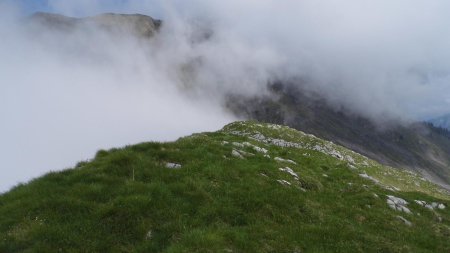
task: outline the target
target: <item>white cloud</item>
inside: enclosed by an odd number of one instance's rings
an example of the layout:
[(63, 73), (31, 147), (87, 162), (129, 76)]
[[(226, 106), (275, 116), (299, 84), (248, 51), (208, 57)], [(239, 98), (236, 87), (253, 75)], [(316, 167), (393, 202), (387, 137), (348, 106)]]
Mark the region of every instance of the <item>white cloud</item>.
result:
[(181, 93), (175, 80), (171, 78), (164, 68), (163, 58), (154, 59), (155, 52), (151, 47), (131, 37), (112, 37), (99, 30), (92, 33), (80, 30), (68, 35), (42, 30), (35, 34), (11, 22), (7, 26), (1, 27), (0, 32), (7, 35), (0, 46), (0, 113), (2, 120), (0, 127), (0, 153), (2, 157), (0, 191), (6, 189), (19, 182), (35, 177), (51, 170), (57, 170), (72, 166), (78, 161), (92, 157), (98, 149), (117, 147), (145, 141), (163, 141), (172, 140), (196, 132), (216, 130), (235, 118), (224, 112), (219, 103), (212, 103), (207, 99), (198, 98), (194, 100)]

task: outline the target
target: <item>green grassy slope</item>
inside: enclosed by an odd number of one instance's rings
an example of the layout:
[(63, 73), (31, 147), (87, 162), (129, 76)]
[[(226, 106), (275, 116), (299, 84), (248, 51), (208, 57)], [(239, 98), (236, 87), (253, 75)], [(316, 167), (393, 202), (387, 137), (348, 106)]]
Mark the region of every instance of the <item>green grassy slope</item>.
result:
[[(93, 160), (79, 163), (75, 168), (61, 172), (50, 173), (25, 185), (21, 185), (0, 196), (0, 252), (450, 252), (450, 195), (417, 175), (383, 166), (344, 148), (286, 127), (248, 122), (238, 122), (229, 125), (219, 132), (196, 134), (171, 143), (145, 143), (108, 151), (99, 151)], [(408, 204), (399, 203), (388, 205), (388, 195), (404, 199)], [(424, 201), (430, 205), (426, 207), (414, 200)]]

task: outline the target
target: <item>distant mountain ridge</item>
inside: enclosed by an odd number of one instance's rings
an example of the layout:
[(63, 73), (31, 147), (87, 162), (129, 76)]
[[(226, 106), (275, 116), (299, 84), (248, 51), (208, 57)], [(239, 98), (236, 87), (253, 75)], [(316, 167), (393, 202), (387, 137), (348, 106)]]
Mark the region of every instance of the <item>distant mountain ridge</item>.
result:
[(448, 130), (450, 130), (450, 114), (448, 114), (429, 120), (428, 122), (432, 123), (434, 126), (444, 128)]

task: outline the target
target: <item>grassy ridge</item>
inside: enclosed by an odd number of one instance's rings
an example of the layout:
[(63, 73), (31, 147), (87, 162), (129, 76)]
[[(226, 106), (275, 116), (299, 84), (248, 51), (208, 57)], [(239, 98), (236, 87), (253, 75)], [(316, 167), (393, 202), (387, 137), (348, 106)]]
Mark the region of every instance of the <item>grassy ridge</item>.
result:
[[(226, 126), (222, 131), (192, 135), (172, 143), (147, 143), (106, 151), (99, 151), (94, 159), (80, 163), (73, 169), (49, 174), (0, 196), (0, 252), (450, 252), (450, 217), (448, 194), (416, 175), (382, 166), (364, 157), (336, 145), (285, 127), (247, 122), (238, 122)], [(386, 204), (387, 194), (408, 200), (409, 214), (392, 209)], [(417, 204), (413, 200), (442, 203), (448, 208), (431, 210)], [(298, 176), (298, 181), (293, 175), (278, 169), (290, 167)], [(183, 166), (178, 169), (167, 168), (167, 163), (175, 163)], [(266, 149), (267, 153), (255, 150), (255, 146)], [(282, 147), (287, 143), (299, 145), (294, 147)], [(398, 215), (412, 223), (408, 226)], [(359, 174), (365, 174), (372, 178), (364, 178)]]

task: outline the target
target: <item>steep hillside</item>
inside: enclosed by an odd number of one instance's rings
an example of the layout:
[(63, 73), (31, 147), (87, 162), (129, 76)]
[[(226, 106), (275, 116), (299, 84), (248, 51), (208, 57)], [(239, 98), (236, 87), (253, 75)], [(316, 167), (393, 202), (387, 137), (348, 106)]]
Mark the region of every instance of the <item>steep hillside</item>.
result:
[(300, 85), (288, 85), (279, 83), (272, 86), (272, 96), (250, 98), (241, 96), (230, 96), (227, 105), (233, 112), (245, 118), (249, 118), (264, 122), (283, 124), (305, 132), (314, 134), (321, 138), (335, 142), (357, 152), (365, 155), (383, 164), (407, 169), (418, 172), (450, 190), (450, 136), (429, 124), (419, 123), (404, 125), (393, 122), (389, 125), (382, 127), (378, 126), (368, 119), (354, 114), (344, 108), (332, 108), (319, 94), (307, 93), (299, 89)]
[(48, 174), (25, 185), (20, 185), (0, 197), (0, 252), (450, 252), (450, 194), (414, 173), (383, 166), (345, 148), (284, 126), (246, 122), (238, 122), (226, 126), (218, 132), (195, 134), (172, 143), (145, 143), (107, 151), (99, 151), (94, 159), (79, 163), (75, 168)]

